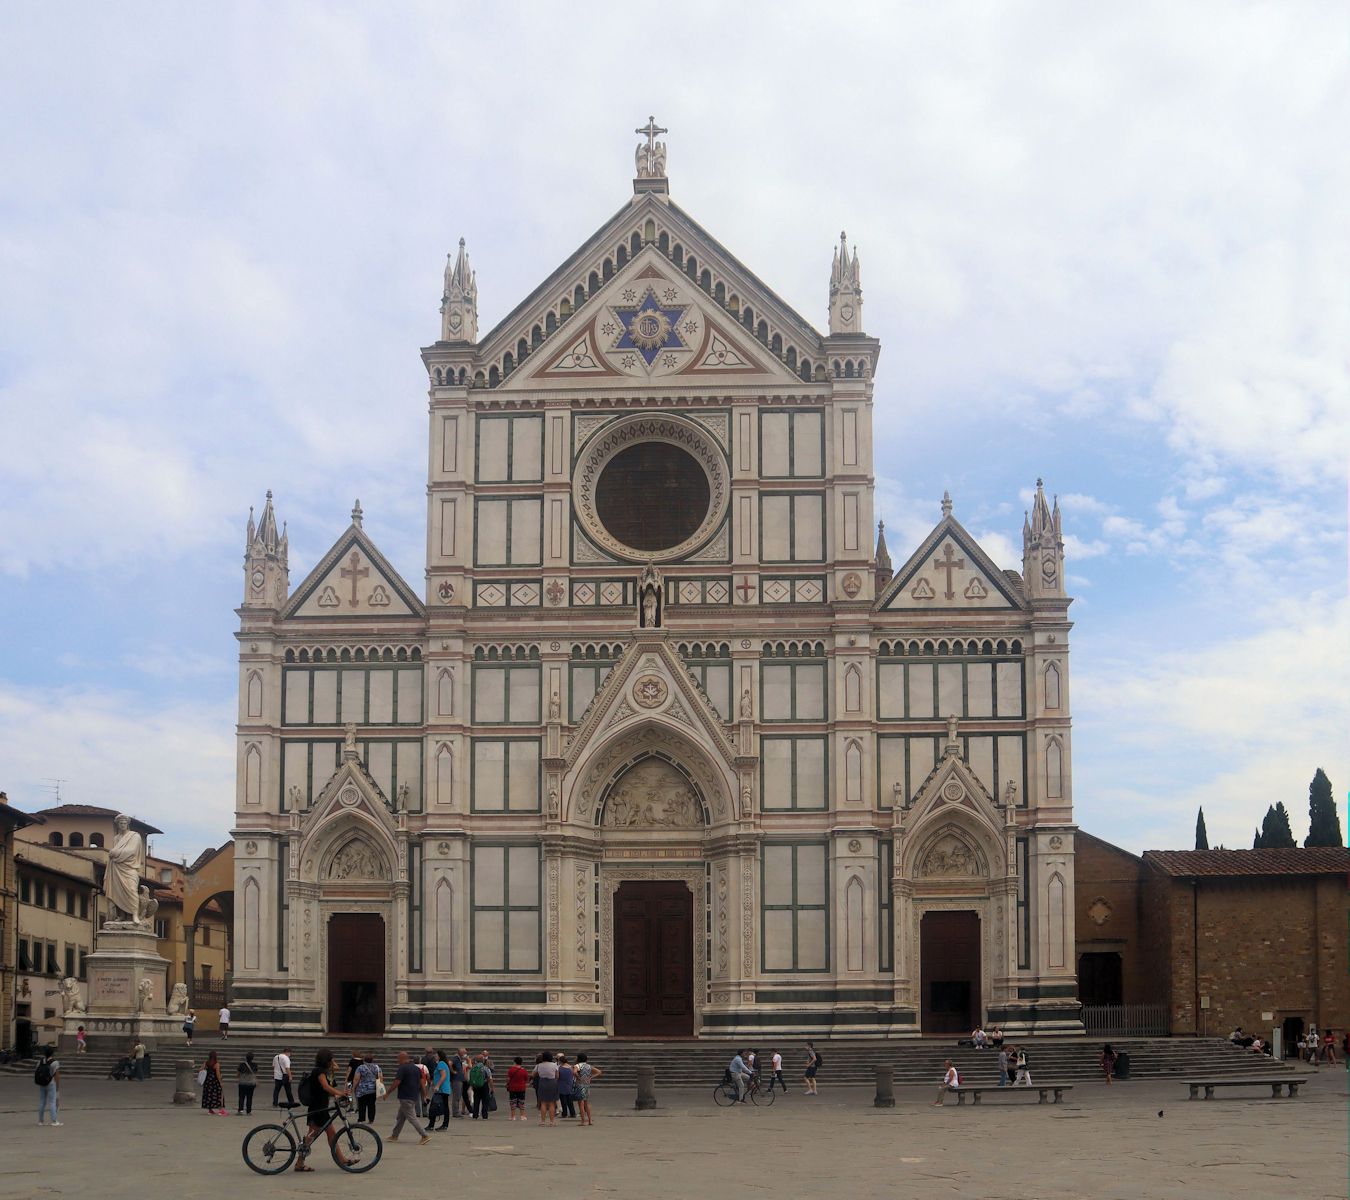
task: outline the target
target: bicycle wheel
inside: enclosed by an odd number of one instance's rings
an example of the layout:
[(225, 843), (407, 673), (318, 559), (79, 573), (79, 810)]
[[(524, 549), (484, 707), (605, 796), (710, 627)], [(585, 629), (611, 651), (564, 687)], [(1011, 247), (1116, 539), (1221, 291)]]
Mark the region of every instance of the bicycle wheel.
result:
[(737, 1093), (734, 1085), (724, 1082), (718, 1084), (714, 1089), (714, 1101), (719, 1106), (729, 1106), (737, 1103)]
[(272, 1175), (282, 1173), (293, 1165), (297, 1150), (295, 1138), (284, 1126), (272, 1124), (265, 1124), (254, 1128), (245, 1135), (242, 1145), (242, 1154), (247, 1165), (257, 1173)]
[(751, 1100), (757, 1106), (772, 1106), (775, 1100), (775, 1094), (771, 1086), (767, 1089), (756, 1086), (751, 1092)]
[[(350, 1173), (364, 1173), (376, 1166), (381, 1159), (383, 1147), (381, 1136), (372, 1127), (362, 1124), (349, 1124), (339, 1132), (332, 1146), (333, 1159), (341, 1169)], [(339, 1159), (339, 1150), (343, 1157)]]

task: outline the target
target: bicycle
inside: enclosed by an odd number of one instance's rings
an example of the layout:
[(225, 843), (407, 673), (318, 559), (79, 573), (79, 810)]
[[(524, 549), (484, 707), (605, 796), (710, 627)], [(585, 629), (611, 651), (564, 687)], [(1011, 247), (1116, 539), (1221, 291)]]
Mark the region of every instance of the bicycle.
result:
[[(760, 1084), (760, 1075), (756, 1073), (745, 1086), (745, 1098), (757, 1106), (772, 1106), (776, 1097), (772, 1087), (762, 1088)], [(720, 1083), (714, 1089), (714, 1100), (717, 1105), (723, 1107), (730, 1106), (742, 1101), (735, 1083), (727, 1072)]]
[[(282, 1124), (265, 1124), (257, 1126), (245, 1135), (241, 1149), (245, 1163), (255, 1172), (266, 1175), (280, 1174), (292, 1167), (298, 1154), (308, 1155), (314, 1147), (303, 1148), (305, 1133), (300, 1126), (300, 1114), (289, 1110)], [(335, 1119), (341, 1122), (342, 1130), (330, 1147), (333, 1158), (339, 1168), (350, 1173), (364, 1173), (374, 1168), (382, 1158), (383, 1142), (374, 1128), (364, 1124), (350, 1122), (347, 1117), (351, 1102), (343, 1096), (330, 1109), (322, 1127), (314, 1131), (313, 1140), (325, 1137), (328, 1127)], [(300, 1104), (283, 1102), (279, 1107), (288, 1110), (301, 1109), (307, 1117), (307, 1110)], [(345, 1152), (345, 1160), (339, 1157), (339, 1148)]]

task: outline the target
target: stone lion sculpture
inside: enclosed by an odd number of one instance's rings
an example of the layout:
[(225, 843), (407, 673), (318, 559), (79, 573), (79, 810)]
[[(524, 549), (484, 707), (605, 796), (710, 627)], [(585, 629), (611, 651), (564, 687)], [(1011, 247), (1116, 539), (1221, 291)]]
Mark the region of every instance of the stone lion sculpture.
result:
[(78, 981), (72, 977), (66, 977), (60, 985), (60, 992), (63, 1008), (63, 1015), (71, 1015), (84, 1014), (85, 1010), (81, 995)]
[(185, 1015), (188, 1008), (188, 996), (187, 987), (184, 982), (178, 982), (173, 985), (171, 996), (167, 1008), (168, 1015)]
[(148, 1012), (152, 1010), (154, 999), (154, 982), (150, 979), (142, 979), (138, 984), (139, 1002), (139, 1012)]

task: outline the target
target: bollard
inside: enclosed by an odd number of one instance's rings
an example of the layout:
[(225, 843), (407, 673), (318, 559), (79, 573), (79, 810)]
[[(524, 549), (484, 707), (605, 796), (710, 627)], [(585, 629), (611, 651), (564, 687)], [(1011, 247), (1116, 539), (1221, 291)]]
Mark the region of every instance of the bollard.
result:
[(195, 1063), (189, 1059), (180, 1059), (176, 1063), (175, 1091), (173, 1097), (173, 1103), (177, 1105), (187, 1105), (196, 1104), (197, 1096), (195, 1089), (197, 1069)]
[(876, 1075), (876, 1092), (874, 1100), (874, 1107), (894, 1107), (896, 1102), (893, 1087), (894, 1068), (890, 1066), (880, 1066), (875, 1067)]
[(657, 1106), (654, 1090), (655, 1067), (650, 1066), (639, 1066), (636, 1071), (637, 1077), (637, 1093), (635, 1108), (640, 1110), (653, 1109)]

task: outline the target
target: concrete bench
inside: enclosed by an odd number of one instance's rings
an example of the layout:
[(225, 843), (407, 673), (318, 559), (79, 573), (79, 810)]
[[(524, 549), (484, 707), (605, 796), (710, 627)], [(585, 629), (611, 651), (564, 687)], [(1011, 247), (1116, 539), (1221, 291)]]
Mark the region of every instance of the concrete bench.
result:
[[(1073, 1090), (1074, 1085), (1064, 1083), (1042, 1082), (1022, 1087), (1010, 1085), (961, 1085), (946, 1089), (957, 1096), (958, 1107), (963, 1104), (966, 1094), (971, 1096), (973, 1105), (979, 1105), (983, 1094), (991, 1093), (1000, 1095), (1037, 1092), (1039, 1098), (1038, 1103), (1061, 1103), (1063, 1093)], [(1048, 1096), (1053, 1096), (1052, 1100), (1047, 1100)]]
[(1195, 1100), (1200, 1089), (1204, 1088), (1204, 1100), (1213, 1099), (1215, 1088), (1234, 1087), (1270, 1086), (1273, 1099), (1280, 1097), (1282, 1088), (1287, 1087), (1289, 1098), (1295, 1098), (1299, 1087), (1306, 1080), (1299, 1076), (1282, 1076), (1280, 1077), (1229, 1077), (1209, 1080), (1187, 1081), (1189, 1092), (1188, 1099)]

